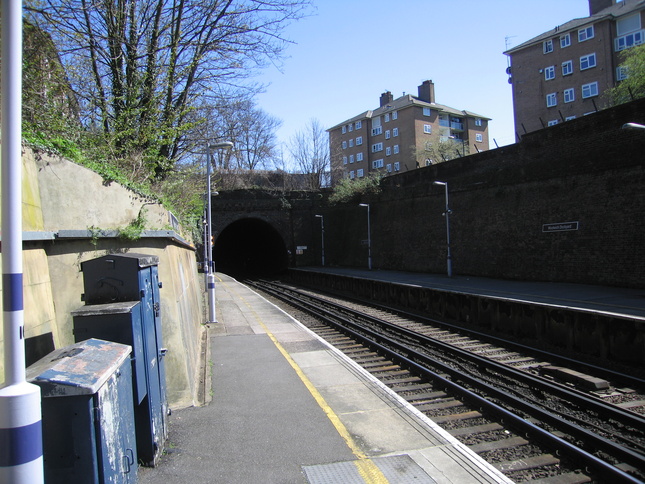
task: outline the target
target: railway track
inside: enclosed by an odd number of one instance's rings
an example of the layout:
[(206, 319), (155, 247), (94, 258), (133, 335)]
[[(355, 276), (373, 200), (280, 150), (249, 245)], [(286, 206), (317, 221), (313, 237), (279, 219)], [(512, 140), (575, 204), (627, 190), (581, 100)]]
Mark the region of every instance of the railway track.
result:
[[(615, 372), (603, 372), (603, 378), (588, 376), (533, 356), (525, 356), (513, 349), (427, 324), (409, 316), (354, 304), (342, 304), (332, 298), (265, 281), (246, 282), (249, 285), (281, 301), (300, 313), (298, 319), (364, 367), (417, 408), (516, 482), (566, 483), (589, 482), (643, 482), (645, 467), (645, 416), (636, 412), (645, 404), (639, 400), (638, 388), (644, 389), (643, 381)], [(617, 391), (610, 381), (631, 385), (634, 389)]]

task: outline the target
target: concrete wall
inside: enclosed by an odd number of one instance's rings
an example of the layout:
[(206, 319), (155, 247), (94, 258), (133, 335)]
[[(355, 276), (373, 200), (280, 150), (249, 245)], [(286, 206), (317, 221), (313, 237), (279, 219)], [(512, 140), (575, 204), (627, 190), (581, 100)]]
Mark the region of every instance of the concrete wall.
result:
[[(202, 335), (204, 318), (202, 295), (193, 247), (171, 228), (169, 214), (162, 206), (115, 183), (106, 184), (96, 173), (56, 156), (25, 148), (23, 156), (23, 218), (24, 244), (23, 257), (25, 338), (41, 337), (46, 343), (49, 339), (57, 349), (73, 343), (71, 311), (82, 307), (83, 276), (80, 270), (81, 262), (115, 252), (135, 252), (159, 256), (159, 274), (163, 287), (161, 291), (162, 329), (165, 347), (169, 349), (166, 359), (167, 384), (169, 404), (175, 408), (195, 404), (197, 399)], [(116, 233), (137, 218), (144, 209), (147, 230), (136, 242), (117, 238)], [(0, 358), (0, 374), (4, 370)]]

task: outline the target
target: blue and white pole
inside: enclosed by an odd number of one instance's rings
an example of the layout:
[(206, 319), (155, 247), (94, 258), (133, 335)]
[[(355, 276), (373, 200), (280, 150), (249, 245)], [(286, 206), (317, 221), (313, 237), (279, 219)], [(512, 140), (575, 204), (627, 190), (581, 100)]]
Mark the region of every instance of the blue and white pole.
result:
[(4, 351), (4, 382), (0, 387), (0, 483), (28, 484), (44, 482), (40, 387), (26, 382), (25, 359), (22, 248), (22, 162), (21, 153), (22, 37), (22, 2), (15, 0), (1, 0), (2, 29), (1, 144), (2, 208), (1, 214), (2, 252), (2, 272)]

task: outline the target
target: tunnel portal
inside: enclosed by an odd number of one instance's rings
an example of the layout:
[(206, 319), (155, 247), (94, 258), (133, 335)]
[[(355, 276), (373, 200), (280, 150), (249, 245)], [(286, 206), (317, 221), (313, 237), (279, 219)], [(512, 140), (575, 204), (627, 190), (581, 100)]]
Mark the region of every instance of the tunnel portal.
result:
[(284, 241), (278, 231), (265, 221), (255, 218), (247, 218), (233, 222), (224, 229), (217, 238), (214, 245), (213, 256), (216, 270), (237, 278), (258, 277), (263, 277), (280, 274), (288, 268), (288, 252)]

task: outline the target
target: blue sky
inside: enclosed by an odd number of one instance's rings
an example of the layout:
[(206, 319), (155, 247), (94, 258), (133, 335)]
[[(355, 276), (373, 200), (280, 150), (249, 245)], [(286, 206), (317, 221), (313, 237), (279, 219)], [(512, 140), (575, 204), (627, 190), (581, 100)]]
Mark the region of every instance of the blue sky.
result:
[(512, 93), (506, 72), (507, 60), (504, 51), (572, 19), (588, 16), (588, 0), (315, 0), (315, 14), (290, 25), (285, 34), (293, 43), (286, 50), (287, 57), (280, 70), (274, 67), (264, 70), (256, 80), (269, 86), (257, 99), (258, 107), (284, 122), (277, 134), (280, 143), (285, 143), (315, 117), (326, 129), (364, 111), (378, 107), (380, 94), (389, 89), (396, 99), (404, 93), (416, 95), (418, 85), (428, 78), (435, 83), (436, 102), (461, 110), (465, 109), (490, 118), (489, 135), (501, 146), (514, 143)]

